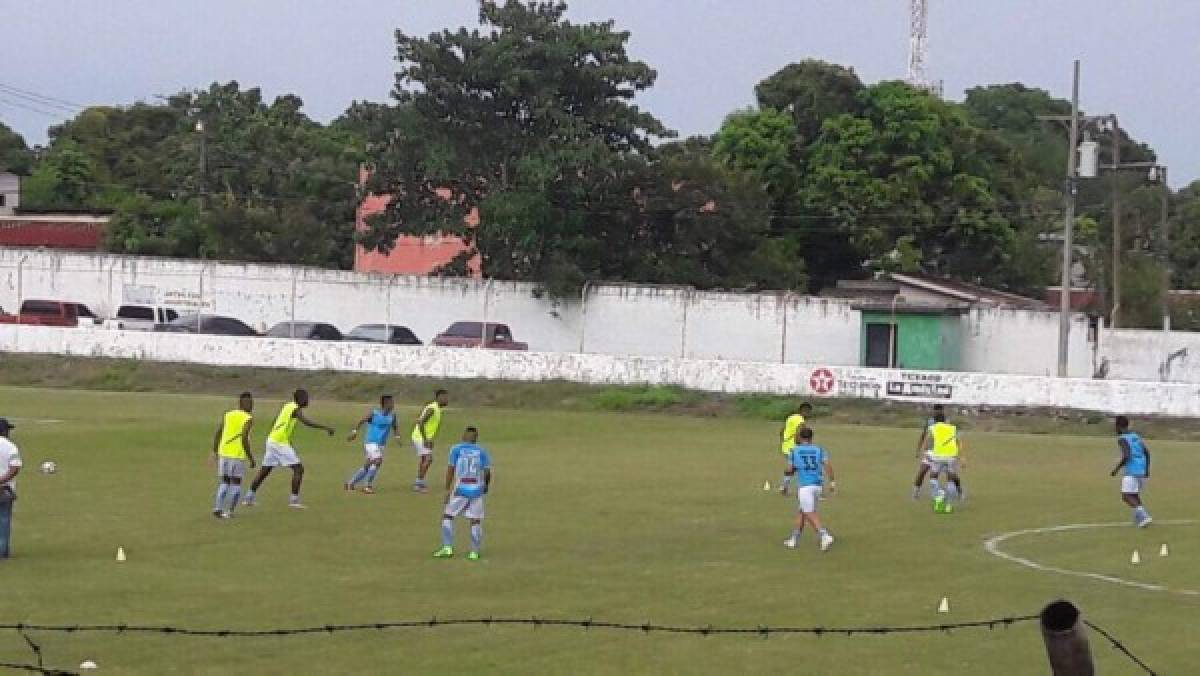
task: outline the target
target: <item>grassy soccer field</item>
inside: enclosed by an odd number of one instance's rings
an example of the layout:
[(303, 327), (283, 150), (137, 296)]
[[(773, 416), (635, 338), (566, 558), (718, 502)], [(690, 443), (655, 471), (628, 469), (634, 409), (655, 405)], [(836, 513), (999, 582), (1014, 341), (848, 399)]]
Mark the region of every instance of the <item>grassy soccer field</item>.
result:
[[(414, 462), (407, 447), (392, 445), (375, 496), (343, 493), (341, 483), (360, 460), (360, 446), (344, 442), (344, 432), (371, 402), (330, 402), (315, 391), (310, 416), (340, 428), (335, 439), (302, 428), (295, 440), (307, 466), (304, 512), (286, 509), (287, 474), (276, 473), (260, 492), (259, 505), (224, 523), (208, 514), (215, 480), (205, 458), (216, 421), (234, 399), (217, 397), (0, 388), (0, 414), (16, 419), (26, 465), (15, 515), (13, 559), (0, 563), (0, 622), (169, 624), (200, 628), (264, 628), (429, 618), (508, 616), (574, 617), (684, 625), (907, 625), (1031, 614), (1052, 598), (1068, 597), (1162, 673), (1194, 673), (1200, 658), (1193, 636), (1200, 598), (1029, 569), (987, 553), (984, 540), (1010, 531), (1066, 524), (1126, 521), (1108, 472), (1116, 455), (1110, 438), (968, 433), (967, 506), (945, 517), (908, 498), (916, 430), (825, 425), (817, 418), (818, 441), (831, 450), (841, 491), (821, 509), (838, 542), (826, 555), (817, 551), (811, 532), (796, 552), (782, 548), (794, 502), (762, 490), (764, 479), (776, 484), (781, 466), (773, 422), (621, 413), (452, 409), (447, 413), (433, 474), (440, 479), (448, 443), (466, 423), (478, 425), (497, 465), (482, 562), (433, 560), (441, 495), (409, 492)], [(104, 673), (774, 673), (854, 674), (1047, 673), (1036, 624), (1005, 629), (859, 637), (699, 637), (546, 627), (457, 627), (296, 637), (230, 638), (35, 633), (50, 666), (74, 669), (84, 659), (96, 660)], [(1003, 541), (1003, 551), (1050, 566), (1164, 585), (1172, 590), (1200, 589), (1200, 525), (1155, 525), (1144, 531), (1121, 527), (1034, 534)], [(1146, 501), (1158, 521), (1195, 518), (1195, 484), (1200, 458), (1187, 444), (1151, 441), (1155, 465)], [(1093, 633), (1092, 647), (1102, 674), (1135, 673), (1131, 665)], [(33, 661), (19, 634), (0, 632), (0, 662)], [(258, 401), (255, 451), (283, 391)], [(59, 473), (46, 476), (35, 469), (45, 459), (57, 460)], [(951, 599), (949, 616), (934, 612), (943, 595)], [(113, 561), (118, 545), (128, 553), (127, 563)], [(1144, 559), (1138, 567), (1128, 562), (1135, 547)], [(414, 402), (404, 402), (402, 417), (415, 415)], [(1170, 557), (1157, 556), (1163, 541), (1170, 544)]]

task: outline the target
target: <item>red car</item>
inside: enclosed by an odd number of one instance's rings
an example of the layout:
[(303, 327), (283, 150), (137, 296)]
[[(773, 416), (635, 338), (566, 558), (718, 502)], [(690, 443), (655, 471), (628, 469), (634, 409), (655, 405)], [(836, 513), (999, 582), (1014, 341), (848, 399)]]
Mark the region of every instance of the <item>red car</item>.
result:
[(80, 317), (95, 318), (87, 307), (77, 303), (40, 300), (27, 300), (22, 303), (18, 314), (14, 315), (0, 314), (0, 324), (10, 324), (33, 325), (61, 327), (74, 327), (78, 325)]
[(468, 321), (456, 322), (434, 338), (431, 344), (435, 346), (458, 347), (480, 347), (489, 349), (528, 350), (528, 344), (514, 340), (510, 328), (504, 324)]

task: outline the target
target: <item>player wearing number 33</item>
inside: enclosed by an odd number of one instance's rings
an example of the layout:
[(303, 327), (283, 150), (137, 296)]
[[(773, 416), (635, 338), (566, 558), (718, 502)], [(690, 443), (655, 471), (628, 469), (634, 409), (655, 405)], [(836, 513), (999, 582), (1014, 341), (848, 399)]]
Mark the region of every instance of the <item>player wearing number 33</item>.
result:
[(485, 514), (484, 497), (489, 491), (492, 478), (492, 469), (489, 453), (478, 445), (478, 430), (473, 427), (467, 427), (461, 441), (450, 450), (445, 482), (447, 492), (441, 528), (442, 547), (434, 553), (434, 558), (449, 558), (453, 556), (454, 520), (460, 514), (464, 515), (470, 523), (471, 550), (467, 556), (468, 560), (479, 560), (479, 551), (483, 536), (482, 523)]
[(835, 491), (836, 485), (833, 468), (826, 450), (813, 443), (814, 434), (812, 428), (804, 427), (796, 434), (796, 444), (790, 452), (785, 470), (785, 474), (796, 477), (798, 508), (791, 534), (784, 544), (789, 548), (795, 548), (806, 524), (811, 524), (818, 534), (818, 543), (821, 551), (827, 551), (834, 542), (834, 538), (823, 525), (817, 513), (818, 501), (822, 494), (823, 487), (828, 481), (831, 496)]

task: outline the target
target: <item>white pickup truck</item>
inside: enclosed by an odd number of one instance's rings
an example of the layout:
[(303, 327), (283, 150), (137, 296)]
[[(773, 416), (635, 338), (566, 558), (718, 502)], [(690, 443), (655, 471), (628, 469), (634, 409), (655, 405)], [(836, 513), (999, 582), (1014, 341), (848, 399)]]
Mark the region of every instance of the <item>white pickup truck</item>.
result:
[(178, 318), (178, 314), (174, 309), (158, 306), (129, 304), (120, 306), (113, 319), (105, 323), (106, 327), (133, 331), (153, 331), (157, 325), (166, 324)]

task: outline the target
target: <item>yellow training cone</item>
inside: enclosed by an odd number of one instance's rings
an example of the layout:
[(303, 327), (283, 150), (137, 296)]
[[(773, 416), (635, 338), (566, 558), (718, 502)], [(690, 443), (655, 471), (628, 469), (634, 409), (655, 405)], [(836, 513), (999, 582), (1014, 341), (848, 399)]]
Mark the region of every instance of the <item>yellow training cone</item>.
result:
[(1135, 549), (1132, 554), (1131, 558), (1130, 563), (1135, 565), (1140, 564), (1141, 561), (1139, 552)]
[(119, 546), (117, 550), (116, 557), (116, 562), (125, 562), (127, 557), (125, 552), (123, 548)]
[(771, 490), (771, 486), (769, 480), (764, 482), (763, 489), (765, 491), (769, 491)]
[(948, 599), (947, 597), (943, 597), (937, 609), (937, 613), (949, 613), (950, 609)]
[(1169, 555), (1168, 546), (1166, 543), (1162, 543), (1160, 550), (1160, 557), (1166, 557)]

